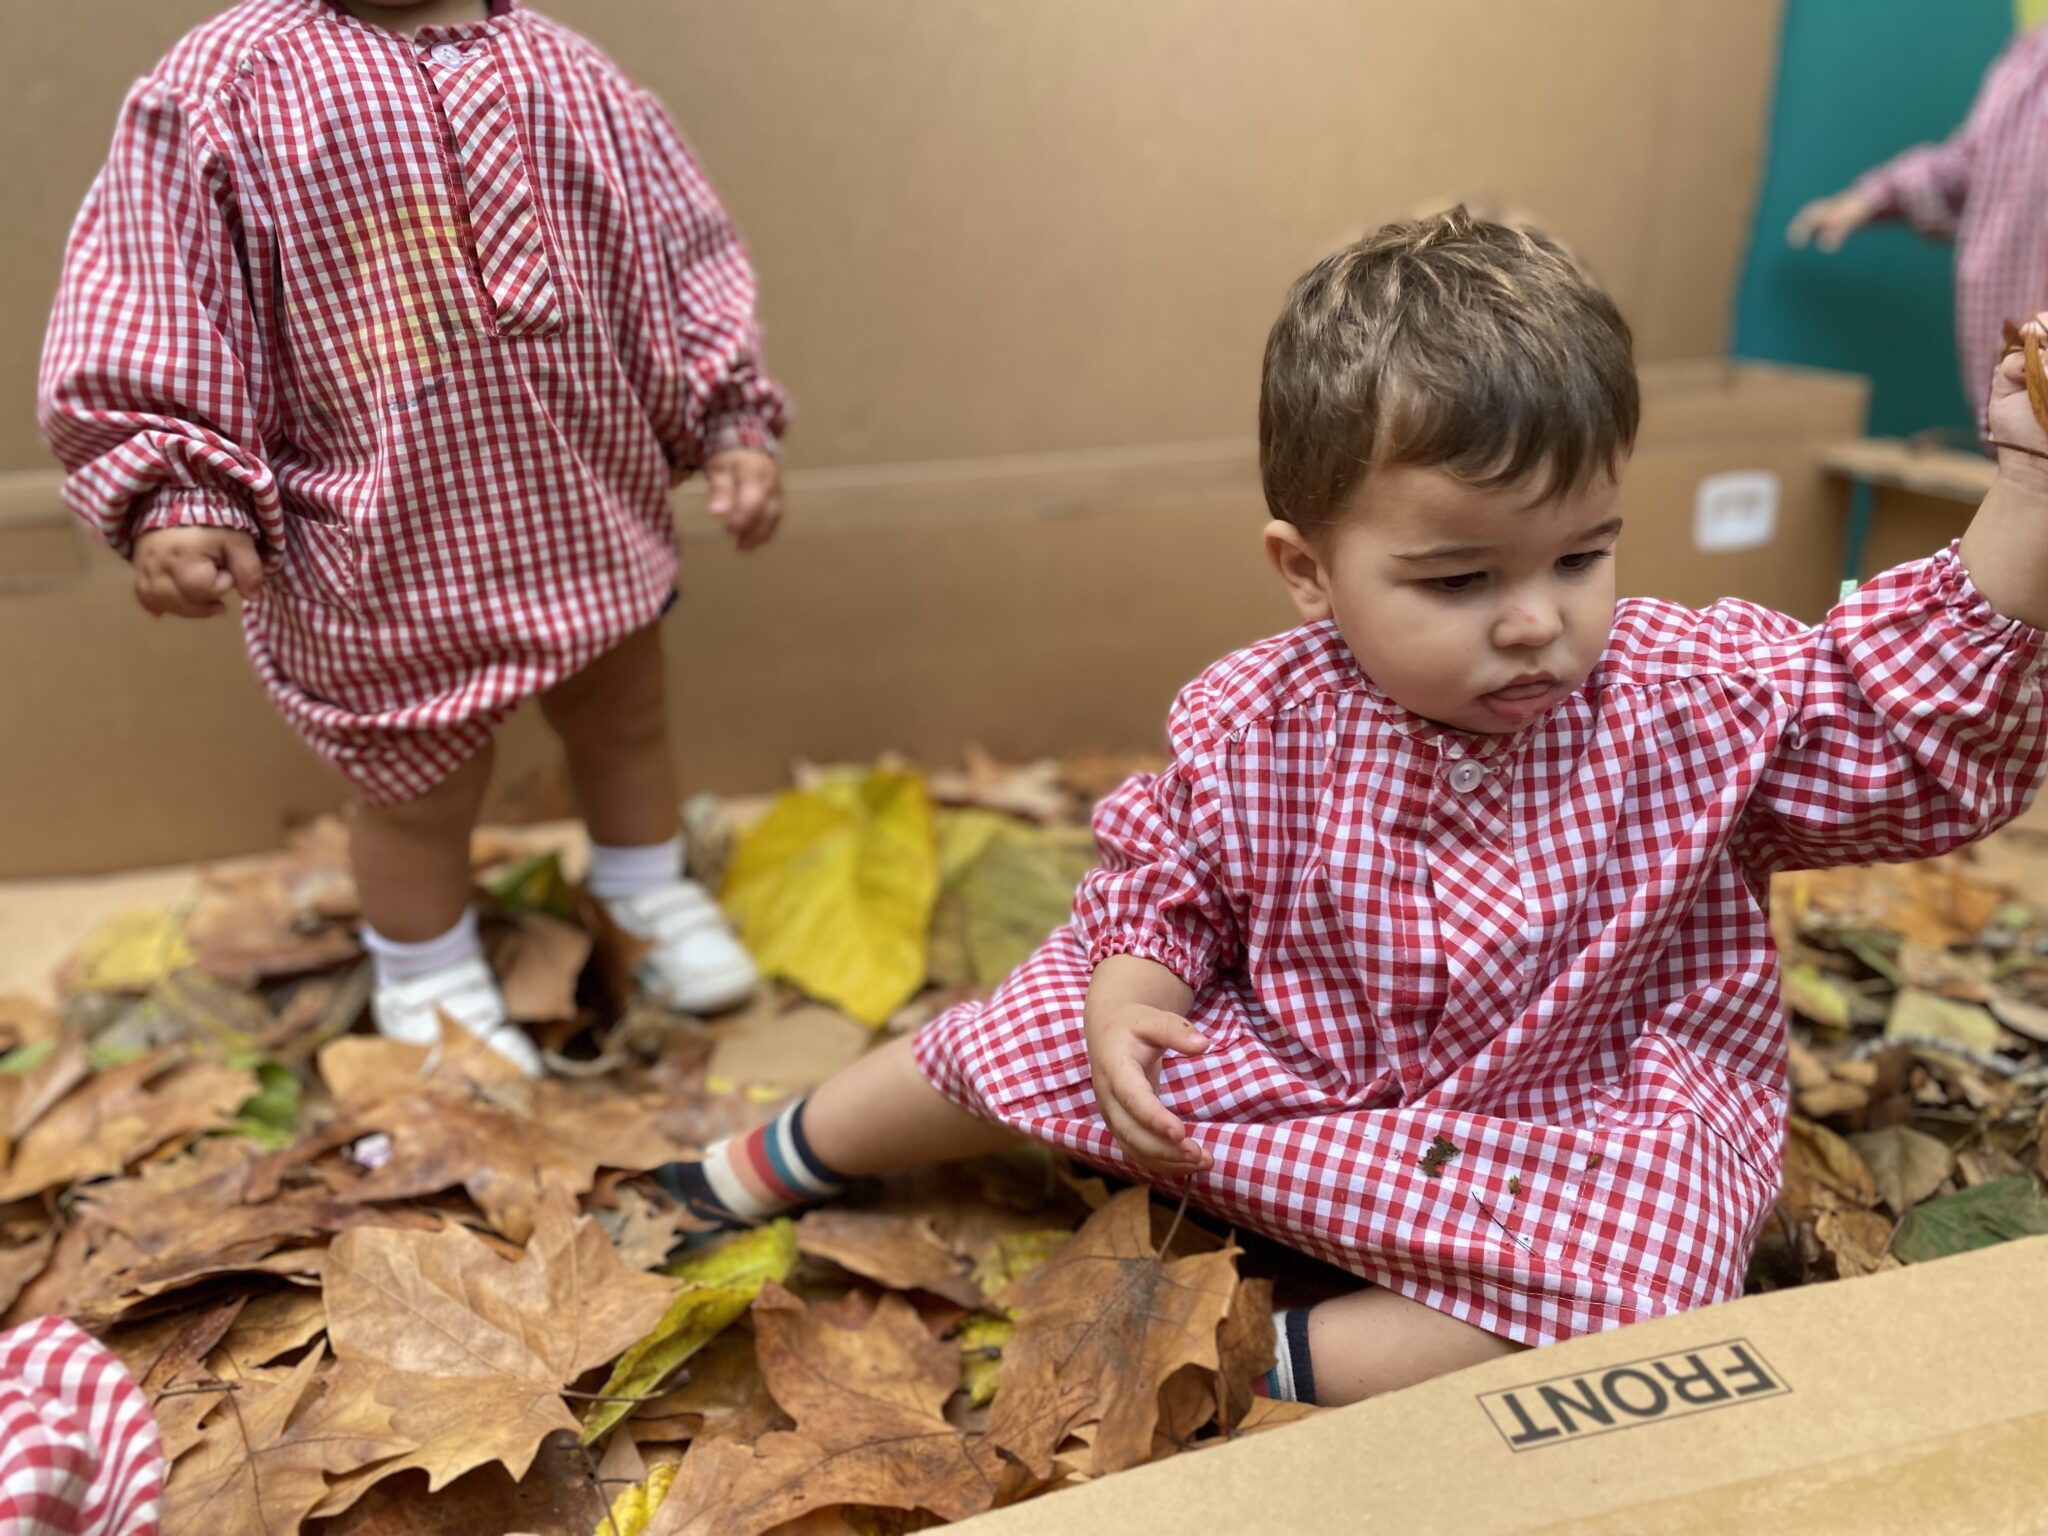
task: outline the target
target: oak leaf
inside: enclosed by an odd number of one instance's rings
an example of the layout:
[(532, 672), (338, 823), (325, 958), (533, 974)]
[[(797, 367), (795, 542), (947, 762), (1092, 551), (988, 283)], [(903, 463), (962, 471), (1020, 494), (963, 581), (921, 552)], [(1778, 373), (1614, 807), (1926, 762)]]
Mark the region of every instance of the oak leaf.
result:
[(961, 1520), (991, 1507), (1003, 1475), (1000, 1459), (989, 1445), (948, 1423), (941, 1411), (959, 1380), (959, 1348), (932, 1337), (904, 1297), (885, 1294), (866, 1327), (842, 1330), (778, 1287), (766, 1287), (754, 1310), (758, 1358), (771, 1393), (796, 1424), (794, 1431), (765, 1435), (751, 1451), (726, 1439), (693, 1448), (647, 1536), (754, 1536), (812, 1512), (843, 1504), (894, 1510), (926, 1509), (947, 1520)]
[(910, 1215), (825, 1208), (807, 1213), (796, 1227), (797, 1245), (804, 1254), (827, 1260), (852, 1273), (893, 1289), (922, 1289), (972, 1310), (984, 1306), (984, 1296), (968, 1273), (969, 1263), (941, 1240), (929, 1219)]
[(225, 1411), (216, 1411), (192, 1449), (172, 1467), (166, 1486), (162, 1514), (164, 1529), (171, 1532), (293, 1532), (328, 1494), (328, 1474), (376, 1463), (406, 1450), (409, 1442), (393, 1434), (338, 1428), (332, 1421), (298, 1413), (322, 1363), (324, 1351), (317, 1347), (283, 1379), (244, 1386)]
[(631, 1422), (634, 1438), (643, 1445), (668, 1441), (692, 1441), (699, 1445), (718, 1439), (733, 1439), (749, 1446), (771, 1431), (790, 1427), (790, 1422), (769, 1393), (759, 1368), (752, 1333), (733, 1329), (719, 1336), (690, 1362), (687, 1382), (635, 1408)]
[(232, 1124), (238, 1108), (258, 1090), (256, 1074), (210, 1062), (180, 1063), (170, 1056), (154, 1055), (100, 1072), (47, 1111), (16, 1144), (12, 1162), (0, 1177), (0, 1204), (115, 1172), (175, 1139)]
[[(326, 1254), (325, 1303), (341, 1386), (329, 1398), (360, 1392), (382, 1406), (407, 1449), (385, 1471), (417, 1467), (429, 1472), (431, 1489), (490, 1461), (500, 1461), (515, 1478), (524, 1475), (541, 1440), (556, 1430), (576, 1431), (580, 1424), (559, 1394), (583, 1373), (612, 1360), (659, 1319), (675, 1289), (672, 1282), (627, 1267), (594, 1222), (577, 1218), (565, 1197), (542, 1203), (533, 1235), (517, 1262), (501, 1258), (481, 1238), (457, 1226), (430, 1233), (360, 1228), (338, 1237)], [(334, 1515), (368, 1483), (359, 1478), (340, 1484), (321, 1512)]]
[(1234, 1248), (1163, 1261), (1152, 1242), (1149, 1191), (1139, 1187), (1120, 1193), (1094, 1214), (1056, 1258), (1000, 1298), (1014, 1308), (1018, 1331), (1004, 1351), (1003, 1380), (989, 1425), (989, 1438), (1042, 1480), (1052, 1476), (1054, 1451), (1079, 1427), (1097, 1423), (1095, 1465), (1103, 1474), (1150, 1460), (1162, 1386), (1182, 1366), (1219, 1367), (1217, 1330), (1227, 1315), (1237, 1283)]
[[(687, 1155), (660, 1127), (668, 1106), (657, 1094), (633, 1092), (611, 1081), (510, 1080), (484, 1083), (402, 1080), (388, 1062), (351, 1052), (337, 1094), (360, 1129), (384, 1131), (394, 1143), (391, 1161), (346, 1190), (345, 1199), (364, 1202), (409, 1199), (457, 1186), (464, 1189), (498, 1231), (519, 1243), (533, 1230), (536, 1211), (548, 1195), (579, 1196), (591, 1189), (600, 1166), (643, 1171)], [(370, 1042), (414, 1055), (416, 1063), (427, 1059), (417, 1048)], [(324, 1072), (335, 1048), (322, 1055)]]

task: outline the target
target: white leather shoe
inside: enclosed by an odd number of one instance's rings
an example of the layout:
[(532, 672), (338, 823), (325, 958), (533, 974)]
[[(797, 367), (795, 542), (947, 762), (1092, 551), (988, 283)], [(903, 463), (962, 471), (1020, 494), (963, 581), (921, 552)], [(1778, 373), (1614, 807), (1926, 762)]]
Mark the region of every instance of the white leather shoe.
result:
[(638, 981), (650, 997), (672, 1009), (695, 1014), (714, 1013), (740, 1005), (754, 994), (760, 982), (758, 970), (732, 931), (715, 899), (698, 883), (680, 878), (652, 891), (632, 897), (606, 899), (603, 903), (612, 920), (628, 933), (654, 945), (638, 969)]
[(443, 1013), (528, 1077), (542, 1076), (544, 1068), (537, 1048), (523, 1030), (509, 1020), (503, 997), (485, 961), (473, 958), (402, 983), (375, 989), (371, 1008), (379, 1033), (386, 1038), (435, 1050), (441, 1045)]

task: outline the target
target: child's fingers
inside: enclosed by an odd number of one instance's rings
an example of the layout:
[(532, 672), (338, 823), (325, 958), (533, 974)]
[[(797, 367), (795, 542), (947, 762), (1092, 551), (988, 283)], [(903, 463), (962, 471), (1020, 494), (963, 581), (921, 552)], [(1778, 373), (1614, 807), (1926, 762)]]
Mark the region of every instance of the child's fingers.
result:
[(1137, 1123), (1145, 1127), (1148, 1134), (1167, 1146), (1176, 1145), (1186, 1137), (1186, 1127), (1164, 1104), (1142, 1067), (1135, 1060), (1111, 1064), (1108, 1073), (1109, 1089), (1121, 1108)]
[(1185, 1137), (1169, 1138), (1155, 1134), (1131, 1115), (1123, 1104), (1112, 1096), (1102, 1102), (1105, 1123), (1124, 1151), (1137, 1163), (1155, 1173), (1172, 1176), (1198, 1171), (1203, 1165), (1198, 1148), (1191, 1155), (1192, 1141)]
[(1204, 1054), (1210, 1047), (1210, 1042), (1185, 1019), (1177, 1015), (1158, 1010), (1148, 1010), (1132, 1025), (1132, 1032), (1138, 1038), (1160, 1049), (1191, 1055)]
[(770, 493), (744, 534), (739, 540), (739, 547), (743, 550), (750, 550), (758, 547), (772, 538), (779, 525), (784, 510), (780, 493)]
[(724, 517), (733, 512), (738, 482), (738, 472), (730, 460), (715, 460), (705, 467), (708, 492), (707, 512), (716, 517)]
[(226, 543), (227, 568), (236, 590), (246, 600), (255, 597), (261, 592), (263, 584), (262, 562), (252, 541), (242, 538), (230, 538)]

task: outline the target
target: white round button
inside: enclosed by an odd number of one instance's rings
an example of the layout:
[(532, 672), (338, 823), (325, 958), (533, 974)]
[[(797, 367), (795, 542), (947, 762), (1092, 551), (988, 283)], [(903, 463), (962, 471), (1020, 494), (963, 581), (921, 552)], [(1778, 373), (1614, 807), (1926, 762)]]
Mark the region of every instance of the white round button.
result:
[(1479, 763), (1468, 760), (1458, 762), (1448, 771), (1448, 781), (1452, 789), (1461, 794), (1469, 793), (1478, 786), (1486, 771)]
[(433, 49), (431, 55), (435, 61), (445, 67), (453, 68), (465, 63), (465, 55), (459, 47), (451, 44), (442, 44)]

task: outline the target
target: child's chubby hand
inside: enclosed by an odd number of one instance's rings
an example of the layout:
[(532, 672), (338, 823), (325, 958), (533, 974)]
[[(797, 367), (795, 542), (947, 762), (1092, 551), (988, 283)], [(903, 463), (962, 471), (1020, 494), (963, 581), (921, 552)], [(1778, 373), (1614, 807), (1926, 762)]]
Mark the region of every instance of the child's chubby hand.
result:
[[(2028, 393), (2025, 352), (2017, 349), (2003, 357), (1993, 376), (1987, 412), (1988, 435), (1994, 443), (2032, 452), (2001, 451), (1998, 455), (2002, 482), (2035, 498), (2048, 498), (2048, 431), (2044, 431)], [(2048, 363), (2048, 312), (2022, 326), (2022, 333), (2038, 337)]]
[(713, 455), (705, 462), (703, 471), (710, 491), (707, 509), (713, 517), (721, 519), (740, 550), (748, 552), (771, 539), (781, 519), (783, 506), (778, 463), (773, 456), (755, 449), (736, 447)]
[(228, 591), (237, 591), (245, 600), (255, 597), (264, 585), (263, 566), (253, 537), (237, 529), (195, 526), (160, 529), (144, 533), (135, 542), (132, 558), (135, 599), (150, 615), (206, 618), (223, 612)]
[(1211, 1043), (1180, 1015), (1139, 1003), (1123, 1002), (1087, 1008), (1085, 1034), (1095, 1096), (1107, 1127), (1130, 1158), (1157, 1178), (1172, 1179), (1206, 1171), (1214, 1160), (1191, 1137), (1185, 1124), (1167, 1109), (1157, 1092), (1160, 1062), (1167, 1050), (1193, 1055), (1205, 1054)]

